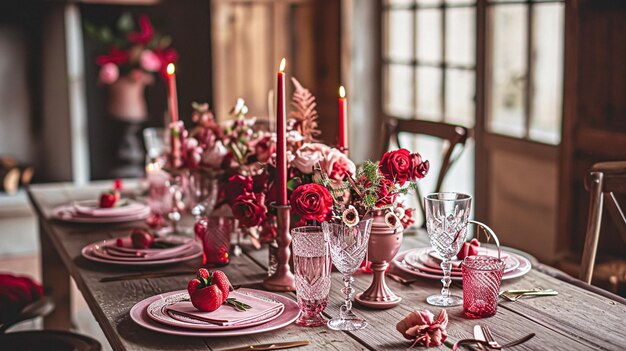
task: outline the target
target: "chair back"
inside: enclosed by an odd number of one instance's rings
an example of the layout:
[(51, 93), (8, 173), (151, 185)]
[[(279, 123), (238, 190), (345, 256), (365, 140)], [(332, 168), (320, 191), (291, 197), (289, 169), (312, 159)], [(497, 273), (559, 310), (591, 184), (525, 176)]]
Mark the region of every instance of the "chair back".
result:
[[(464, 150), (465, 144), (469, 136), (469, 130), (462, 126), (438, 122), (410, 119), (402, 119), (388, 116), (384, 118), (382, 149), (381, 155), (388, 151), (392, 142), (396, 144), (401, 149), (400, 134), (405, 133), (419, 135), (425, 135), (438, 138), (446, 142), (441, 165), (439, 169), (438, 176), (434, 192), (439, 192), (446, 176), (451, 167), (458, 159)], [(421, 193), (418, 188), (416, 192), (418, 203), (425, 219), (425, 213)], [(422, 227), (426, 226), (424, 221)]]
[(615, 193), (622, 194), (626, 194), (626, 161), (620, 161), (618, 162), (604, 162), (594, 164), (585, 180), (585, 187), (590, 193), (590, 202), (587, 227), (584, 247), (579, 278), (587, 283), (591, 283), (596, 256), (601, 226), (603, 207), (605, 204), (610, 216), (616, 224), (619, 232), (624, 242), (626, 242), (626, 217), (615, 197)]

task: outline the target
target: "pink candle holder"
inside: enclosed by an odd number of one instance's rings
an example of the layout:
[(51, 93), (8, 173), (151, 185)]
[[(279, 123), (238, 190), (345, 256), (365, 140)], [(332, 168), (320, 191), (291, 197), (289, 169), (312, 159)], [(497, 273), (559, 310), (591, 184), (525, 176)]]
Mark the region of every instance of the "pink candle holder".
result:
[(230, 251), (231, 235), (235, 229), (235, 219), (227, 217), (216, 216), (214, 217), (201, 217), (197, 222), (195, 228), (196, 237), (202, 241), (203, 249), (203, 265), (210, 267), (215, 267), (224, 266), (230, 263)]
[(481, 227), (489, 238), (493, 238), (497, 246), (498, 252), (498, 256), (476, 255), (468, 256), (463, 260), (462, 267), (463, 291), (463, 310), (466, 317), (473, 319), (490, 317), (496, 314), (497, 308), (499, 291), (503, 273), (506, 265), (504, 261), (501, 257), (501, 250), (498, 238), (492, 230), (482, 223), (471, 220), (469, 222)]

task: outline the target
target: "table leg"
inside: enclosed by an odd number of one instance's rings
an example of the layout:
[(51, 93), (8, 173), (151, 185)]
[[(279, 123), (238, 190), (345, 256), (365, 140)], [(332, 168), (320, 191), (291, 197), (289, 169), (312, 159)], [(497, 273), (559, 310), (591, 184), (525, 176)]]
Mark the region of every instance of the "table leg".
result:
[(44, 294), (52, 298), (55, 304), (55, 309), (47, 316), (43, 320), (44, 329), (71, 330), (71, 307), (70, 284), (70, 276), (64, 264), (43, 225), (40, 222), (39, 229), (39, 234), (41, 246), (41, 257), (42, 279)]

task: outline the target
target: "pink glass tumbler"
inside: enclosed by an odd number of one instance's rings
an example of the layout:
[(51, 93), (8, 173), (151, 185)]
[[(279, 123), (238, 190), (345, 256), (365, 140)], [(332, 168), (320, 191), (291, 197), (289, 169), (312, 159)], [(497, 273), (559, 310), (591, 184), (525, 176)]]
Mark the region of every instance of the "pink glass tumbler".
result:
[(462, 264), (463, 292), (463, 309), (466, 316), (473, 319), (490, 317), (496, 314), (500, 285), (505, 265), (504, 261), (498, 257), (480, 255), (466, 257)]
[(231, 235), (235, 229), (235, 219), (227, 217), (216, 216), (214, 217), (202, 217), (198, 219), (194, 228), (196, 237), (202, 241), (203, 249), (203, 265), (210, 267), (223, 266), (229, 264), (229, 255), (231, 239)]

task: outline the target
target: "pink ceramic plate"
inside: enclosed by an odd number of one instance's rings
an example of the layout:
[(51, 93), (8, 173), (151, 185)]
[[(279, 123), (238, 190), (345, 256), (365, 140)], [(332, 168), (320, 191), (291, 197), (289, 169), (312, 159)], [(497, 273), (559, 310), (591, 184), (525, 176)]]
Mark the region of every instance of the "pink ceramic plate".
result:
[[(181, 290), (155, 296), (145, 299), (134, 305), (130, 311), (130, 317), (134, 322), (143, 327), (157, 332), (174, 335), (198, 337), (210, 337), (239, 336), (266, 332), (282, 328), (290, 324), (296, 320), (300, 314), (300, 310), (296, 302), (289, 298), (278, 294), (257, 290), (252, 290), (257, 296), (261, 296), (278, 301), (285, 306), (284, 312), (277, 318), (266, 323), (246, 328), (229, 330), (213, 331), (199, 331), (172, 327), (156, 322), (150, 318), (147, 311), (147, 307), (155, 301), (162, 299), (162, 297), (176, 294), (184, 292), (186, 290)], [(239, 289), (243, 291), (250, 289)]]
[[(498, 257), (498, 253), (497, 250), (487, 248), (479, 247), (479, 255), (486, 255), (491, 256)], [(435, 250), (431, 248), (428, 252), (428, 254), (431, 258), (435, 260), (437, 264), (442, 261), (441, 257)], [(463, 260), (455, 259), (451, 260), (453, 268), (457, 268), (460, 269), (461, 264)], [(509, 254), (502, 251), (501, 258), (505, 259)]]
[(147, 207), (140, 212), (125, 216), (103, 217), (88, 216), (77, 213), (73, 205), (65, 205), (57, 207), (53, 211), (53, 215), (56, 219), (68, 222), (79, 223), (113, 223), (133, 221), (142, 220), (148, 217), (150, 213), (150, 209)]
[(126, 199), (121, 199), (120, 201), (121, 205), (111, 208), (99, 208), (99, 200), (88, 200), (76, 202), (74, 203), (74, 207), (77, 213), (81, 215), (95, 217), (106, 217), (127, 216), (145, 211), (147, 205), (139, 202)]
[[(421, 277), (440, 280), (442, 278), (442, 274), (434, 274), (412, 266), (406, 263), (405, 259), (407, 254), (416, 249), (412, 249), (401, 252), (394, 257), (393, 264), (400, 270), (409, 274)], [(507, 273), (504, 273), (502, 279), (504, 280), (516, 278), (525, 275), (531, 270), (532, 266), (531, 262), (523, 256), (508, 252), (508, 255), (514, 256), (516, 260), (518, 260), (520, 264), (517, 268)], [(462, 281), (462, 276), (456, 276), (451, 276), (452, 281)]]
[(127, 261), (100, 257), (94, 253), (95, 246), (99, 243), (95, 243), (85, 246), (81, 251), (82, 256), (87, 259), (93, 261), (110, 264), (119, 265), (148, 266), (155, 266), (173, 264), (193, 259), (202, 255), (203, 251), (202, 247), (200, 243), (195, 243), (189, 251), (185, 251), (184, 254), (165, 259), (157, 260)]
[[(156, 240), (179, 243), (177, 247), (162, 249), (150, 249), (150, 251), (144, 250), (138, 250), (132, 251), (131, 247), (131, 239), (128, 237), (121, 238), (129, 251), (125, 251), (117, 252), (118, 248), (116, 244), (117, 239), (109, 239), (91, 244), (93, 247), (90, 252), (94, 255), (104, 259), (122, 261), (146, 261), (161, 260), (185, 255), (198, 249), (193, 246), (201, 246), (201, 242), (195, 242), (193, 238), (177, 236), (173, 237), (159, 238)], [(145, 253), (145, 256), (140, 257), (134, 253)], [(109, 246), (112, 250), (108, 250)]]
[(263, 299), (267, 299), (273, 302), (280, 303), (282, 307), (258, 318), (242, 324), (224, 326), (210, 323), (178, 314), (173, 314), (167, 311), (166, 307), (183, 299), (188, 299), (189, 295), (186, 291), (180, 292), (174, 292), (161, 295), (161, 297), (150, 304), (147, 308), (148, 317), (157, 322), (174, 327), (197, 330), (212, 331), (221, 331), (246, 328), (269, 322), (279, 317), (284, 311), (285, 307), (281, 302), (263, 295), (257, 294), (258, 290), (244, 289), (239, 289), (230, 294), (229, 297), (235, 297), (239, 294), (251, 295)]
[[(407, 264), (415, 268), (423, 270), (427, 272), (442, 274), (442, 271), (438, 261), (435, 261), (430, 254), (434, 250), (431, 248), (412, 249), (407, 253), (404, 259)], [(502, 255), (506, 265), (504, 272), (506, 273), (514, 270), (520, 265), (519, 261), (509, 254), (503, 254)], [(452, 275), (461, 275), (462, 273), (461, 268), (452, 267)]]

